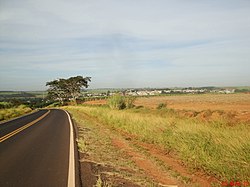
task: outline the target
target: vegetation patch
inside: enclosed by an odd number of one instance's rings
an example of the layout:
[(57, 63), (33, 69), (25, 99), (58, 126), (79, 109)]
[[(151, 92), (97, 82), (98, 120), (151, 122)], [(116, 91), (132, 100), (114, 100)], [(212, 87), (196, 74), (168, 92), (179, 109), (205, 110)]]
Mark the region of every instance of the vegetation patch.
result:
[(160, 109), (168, 107), (167, 106), (167, 104), (165, 103), (160, 103), (159, 105), (158, 103), (157, 109)]
[[(243, 123), (241, 125), (233, 126), (229, 126), (221, 120), (221, 126), (216, 123), (207, 121), (200, 121), (193, 118), (180, 118), (177, 113), (171, 110), (166, 109), (162, 110), (138, 109), (120, 110), (113, 110), (103, 107), (92, 107), (84, 106), (84, 107), (75, 107), (80, 113), (84, 113), (97, 119), (102, 123), (105, 124), (109, 127), (129, 133), (143, 142), (152, 143), (160, 147), (164, 148), (167, 153), (174, 153), (178, 155), (191, 170), (200, 171), (204, 171), (208, 174), (215, 177), (220, 180), (234, 180), (243, 181), (250, 180), (249, 176), (250, 170), (250, 159), (248, 153), (247, 155), (250, 140), (249, 129), (249, 124)], [(204, 113), (204, 115), (211, 115), (210, 111)]]
[(20, 106), (10, 108), (2, 109), (0, 109), (0, 121), (7, 120), (17, 117), (30, 112), (32, 111), (32, 109), (24, 105), (18, 105)]
[(126, 108), (129, 109), (134, 107), (134, 103), (136, 99), (136, 97), (130, 96), (126, 96), (126, 97), (119, 94), (116, 94), (108, 98), (108, 104), (111, 109), (121, 110)]
[(145, 176), (141, 170), (131, 161), (129, 157), (124, 154), (123, 150), (117, 149), (113, 144), (113, 138), (117, 138), (119, 135), (113, 132), (106, 126), (98, 122), (96, 118), (92, 118), (84, 113), (81, 109), (82, 107), (67, 106), (63, 109), (67, 109), (71, 114), (75, 123), (77, 124), (78, 130), (78, 149), (80, 153), (81, 178), (84, 186), (110, 186), (117, 187), (121, 186), (128, 187), (151, 186), (157, 186)]

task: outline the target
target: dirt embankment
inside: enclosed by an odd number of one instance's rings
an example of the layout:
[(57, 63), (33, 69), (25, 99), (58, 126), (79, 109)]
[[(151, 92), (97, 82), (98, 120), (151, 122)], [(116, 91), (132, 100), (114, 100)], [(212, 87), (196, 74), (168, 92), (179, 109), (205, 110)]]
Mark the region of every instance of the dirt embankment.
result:
[(136, 137), (126, 132), (110, 129), (106, 126), (100, 123), (95, 119), (84, 114), (81, 114), (84, 120), (85, 121), (78, 121), (79, 133), (79, 138), (82, 139), (82, 146), (80, 155), (81, 177), (83, 182), (83, 186), (91, 186), (95, 185), (99, 182), (103, 185), (131, 187), (144, 186), (156, 186), (181, 187), (196, 186), (209, 187), (213, 183), (217, 185), (221, 183), (216, 179), (207, 175), (203, 171), (195, 172), (189, 171), (189, 169), (177, 158), (175, 154), (166, 153), (164, 150), (151, 144), (143, 143)]

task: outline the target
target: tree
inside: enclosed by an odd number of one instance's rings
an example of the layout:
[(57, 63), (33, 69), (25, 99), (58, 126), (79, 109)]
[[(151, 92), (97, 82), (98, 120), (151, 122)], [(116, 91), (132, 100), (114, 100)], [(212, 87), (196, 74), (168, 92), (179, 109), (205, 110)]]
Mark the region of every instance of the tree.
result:
[(64, 85), (65, 79), (61, 79), (52, 81), (46, 83), (46, 86), (49, 86), (48, 93), (48, 98), (53, 100), (57, 100), (61, 103), (63, 104), (64, 100), (66, 100), (67, 97), (65, 91), (65, 87)]
[(49, 86), (48, 93), (48, 97), (54, 100), (58, 100), (59, 102), (63, 104), (64, 101), (67, 100), (71, 100), (75, 103), (76, 103), (76, 99), (81, 95), (81, 90), (83, 87), (87, 88), (88, 86), (88, 82), (92, 81), (91, 80), (91, 77), (85, 77), (85, 78), (81, 76), (77, 76), (75, 77), (71, 77), (67, 79), (60, 79), (51, 81), (46, 83), (46, 86)]
[(66, 80), (65, 85), (66, 83), (66, 88), (67, 88), (66, 90), (68, 94), (68, 98), (71, 98), (75, 103), (76, 101), (76, 99), (82, 94), (80, 94), (82, 86), (83, 87), (87, 88), (88, 86), (88, 81), (91, 81), (91, 78), (90, 77), (86, 77), (84, 78), (81, 76), (77, 76), (75, 77), (70, 77), (70, 78)]

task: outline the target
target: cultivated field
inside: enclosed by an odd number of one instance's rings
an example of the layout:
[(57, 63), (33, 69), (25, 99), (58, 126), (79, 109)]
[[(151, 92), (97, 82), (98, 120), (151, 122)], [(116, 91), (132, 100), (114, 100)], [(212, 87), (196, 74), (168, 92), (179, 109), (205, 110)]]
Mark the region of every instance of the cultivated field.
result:
[[(94, 168), (92, 172), (93, 176), (99, 176), (99, 182), (106, 182), (114, 186), (119, 186), (120, 183), (127, 184), (122, 186), (162, 186), (167, 185), (190, 186), (221, 186), (232, 181), (245, 184), (250, 180), (249, 176), (250, 170), (250, 159), (249, 155), (250, 149), (250, 136), (249, 115), (250, 95), (246, 94), (218, 95), (210, 94), (208, 95), (190, 95), (138, 98), (135, 103), (137, 107), (132, 109), (118, 110), (113, 110), (106, 106), (96, 106), (93, 104), (105, 104), (105, 101), (97, 101), (87, 102), (87, 105), (79, 106), (70, 106), (65, 108), (70, 112), (77, 123), (80, 132), (78, 142), (81, 153), (81, 163), (82, 167), (90, 167)], [(158, 108), (160, 103), (166, 103), (167, 107)], [(97, 167), (101, 162), (101, 167)]]
[(167, 103), (167, 104), (170, 108), (177, 109), (196, 110), (194, 111), (209, 110), (207, 109), (214, 110), (221, 110), (243, 112), (247, 111), (250, 112), (250, 94), (205, 94), (203, 95), (186, 95), (158, 97), (144, 98), (139, 98), (136, 103), (137, 105), (141, 105), (146, 107), (155, 108), (160, 103)]
[[(135, 102), (135, 106), (142, 106), (147, 108), (154, 109), (160, 104), (163, 103), (167, 104), (167, 108), (174, 109), (178, 110), (183, 112), (186, 111), (187, 117), (192, 112), (196, 111), (200, 113), (210, 110), (212, 113), (212, 118), (216, 118), (223, 114), (224, 116), (227, 114), (234, 118), (235, 121), (250, 122), (250, 94), (205, 94), (203, 95), (180, 95), (166, 96), (144, 97), (138, 97)], [(89, 101), (85, 103), (87, 104), (95, 105), (96, 104), (101, 105), (106, 104), (106, 100), (98, 100), (94, 101)]]

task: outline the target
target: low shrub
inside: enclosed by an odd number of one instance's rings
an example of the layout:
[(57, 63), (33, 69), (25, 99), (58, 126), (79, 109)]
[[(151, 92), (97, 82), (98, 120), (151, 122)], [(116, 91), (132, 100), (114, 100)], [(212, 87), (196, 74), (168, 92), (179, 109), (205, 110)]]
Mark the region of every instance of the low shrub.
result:
[(126, 108), (128, 108), (129, 109), (134, 107), (134, 103), (136, 99), (136, 97), (132, 96), (126, 96), (125, 98), (125, 102)]
[(120, 110), (127, 108), (129, 109), (134, 107), (135, 106), (134, 103), (136, 99), (136, 97), (132, 96), (122, 96), (118, 94), (111, 96), (108, 100), (108, 104), (111, 109), (115, 109)]
[(160, 103), (159, 105), (158, 103), (157, 109), (160, 109), (168, 107), (167, 106), (167, 104), (165, 103)]
[(120, 110), (126, 108), (126, 104), (125, 99), (124, 97), (118, 94), (111, 96), (108, 100), (108, 104), (111, 109), (115, 109)]

